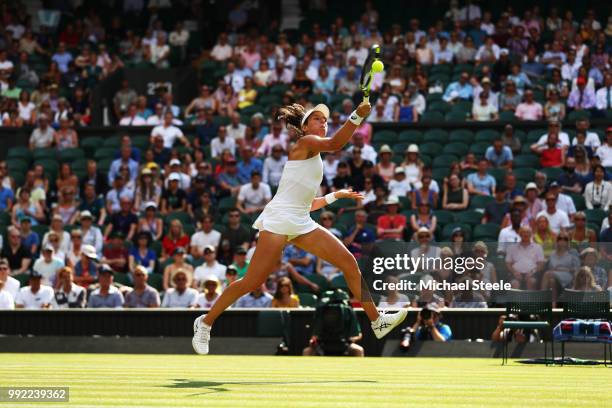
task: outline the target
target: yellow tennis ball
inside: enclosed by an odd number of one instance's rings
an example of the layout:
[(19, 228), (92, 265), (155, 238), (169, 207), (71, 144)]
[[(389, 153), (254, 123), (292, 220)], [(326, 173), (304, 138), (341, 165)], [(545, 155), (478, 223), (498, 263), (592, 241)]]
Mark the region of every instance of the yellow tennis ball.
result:
[(377, 60), (373, 62), (372, 67), (372, 72), (376, 73), (381, 72), (384, 70), (384, 65), (381, 60)]

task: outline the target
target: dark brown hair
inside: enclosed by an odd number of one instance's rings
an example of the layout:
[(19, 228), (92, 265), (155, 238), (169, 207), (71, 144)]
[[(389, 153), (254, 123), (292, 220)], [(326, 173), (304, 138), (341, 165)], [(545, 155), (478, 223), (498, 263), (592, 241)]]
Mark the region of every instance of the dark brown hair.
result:
[(284, 120), (286, 128), (290, 130), (294, 130), (298, 136), (303, 136), (302, 125), (302, 120), (305, 114), (305, 110), (303, 106), (294, 102), (293, 104), (287, 105), (279, 109), (278, 120)]

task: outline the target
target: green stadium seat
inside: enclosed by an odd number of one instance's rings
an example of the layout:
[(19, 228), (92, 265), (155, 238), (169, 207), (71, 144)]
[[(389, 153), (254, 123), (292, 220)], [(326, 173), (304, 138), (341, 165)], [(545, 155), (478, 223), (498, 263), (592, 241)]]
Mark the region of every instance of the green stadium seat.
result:
[(297, 295), (299, 299), (300, 302), (300, 306), (305, 307), (315, 307), (317, 303), (317, 298), (314, 294), (310, 293), (298, 293)]
[(391, 144), (396, 142), (398, 137), (397, 133), (395, 131), (389, 130), (382, 130), (374, 133), (373, 137), (373, 141), (382, 143), (387, 144)]
[(342, 104), (342, 102), (346, 99), (352, 100), (352, 96), (345, 94), (332, 94), (329, 100), (329, 104), (333, 106), (337, 104)]
[(55, 159), (57, 154), (56, 150), (52, 148), (37, 148), (33, 150), (32, 157), (34, 161), (46, 159)]
[(453, 162), (457, 162), (458, 160), (458, 156), (450, 154), (443, 154), (436, 156), (433, 158), (432, 167), (435, 168), (443, 168), (448, 169)]
[(172, 221), (176, 219), (180, 221), (184, 227), (189, 224), (193, 224), (193, 220), (191, 217), (187, 212), (179, 211), (180, 212), (175, 212), (171, 213), (164, 217), (164, 224), (169, 225)]
[(7, 226), (11, 224), (11, 215), (9, 212), (3, 211), (5, 212), (0, 212), (0, 225), (2, 225)]
[(392, 145), (391, 146), (391, 147), (393, 151), (396, 155), (400, 156), (400, 162), (403, 161), (404, 155), (406, 150), (409, 145), (408, 143), (396, 143)]
[(526, 143), (530, 145), (537, 142), (540, 138), (543, 135), (547, 133), (547, 129), (543, 128), (538, 128), (540, 129), (534, 129), (528, 132), (526, 138)]
[(462, 143), (471, 144), (474, 140), (474, 134), (471, 130), (465, 129), (456, 129), (458, 130), (453, 130), (449, 133), (448, 138), (449, 143)]
[(429, 143), (438, 143), (442, 145), (448, 142), (448, 134), (445, 130), (439, 129), (432, 129), (425, 132), (424, 137), (424, 142)]
[(475, 142), (485, 142), (491, 144), (492, 144), (495, 139), (501, 136), (500, 132), (496, 130), (492, 129), (483, 129), (485, 130), (478, 131), (475, 135)]
[(474, 153), (477, 157), (483, 157), (486, 152), (486, 151), (490, 145), (489, 143), (481, 142), (477, 143), (475, 143), (470, 146), (470, 152)]
[(79, 159), (84, 159), (85, 157), (85, 153), (83, 149), (79, 148), (71, 148), (67, 149), (64, 149), (58, 152), (58, 158), (62, 163), (67, 162), (72, 162)]
[(11, 276), (14, 278), (18, 280), (20, 284), (20, 287), (24, 287), (28, 285), (29, 281), (29, 274), (27, 273), (22, 273), (20, 274)]
[(12, 175), (16, 173), (24, 173), (28, 170), (29, 166), (28, 162), (22, 159), (13, 158), (11, 159), (7, 159), (6, 162), (7, 167), (10, 174)]
[(540, 160), (537, 155), (529, 154), (522, 154), (514, 157), (513, 162), (513, 167), (518, 168), (528, 168), (532, 169), (540, 167)]
[(449, 224), (454, 222), (455, 217), (452, 211), (446, 210), (433, 210), (432, 215), (436, 216), (437, 222), (438, 224), (443, 225)]
[(421, 131), (415, 130), (405, 130), (401, 132), (400, 132), (397, 139), (398, 142), (413, 143), (418, 144), (423, 142), (423, 135)]
[(309, 101), (315, 105), (317, 104), (324, 103), (324, 104), (327, 103), (327, 98), (325, 95), (319, 94), (312, 94), (308, 99)]
[(449, 241), (453, 230), (458, 227), (460, 227), (464, 233), (466, 241), (470, 241), (472, 236), (472, 227), (470, 224), (453, 222), (445, 225), (442, 229), (441, 235), (442, 241)]
[(507, 122), (505, 123), (512, 122), (513, 122), (517, 120), (516, 116), (515, 116), (514, 112), (510, 111), (502, 111), (499, 115), (499, 120), (502, 122)]
[(28, 147), (22, 146), (17, 146), (8, 149), (6, 159), (18, 159), (23, 160), (29, 163), (32, 161), (33, 156), (32, 151), (30, 151)]
[(449, 168), (450, 167), (447, 166), (443, 167), (437, 167), (439, 168), (434, 167), (432, 170), (432, 178), (437, 181), (440, 186), (443, 181), (443, 179), (449, 175)]
[(586, 209), (585, 199), (583, 195), (578, 193), (573, 193), (569, 192), (571, 193), (564, 193), (568, 195), (572, 198), (572, 199), (577, 211), (582, 211)]
[(586, 209), (584, 210), (587, 220), (588, 223), (593, 223), (597, 225), (601, 225), (603, 221), (607, 216), (607, 212), (605, 210), (599, 209)]
[(115, 147), (100, 147), (95, 151), (94, 155), (94, 159), (98, 160), (107, 159), (114, 159), (115, 156), (117, 152), (117, 148)]
[(59, 163), (57, 160), (53, 159), (43, 159), (35, 161), (34, 165), (42, 165), (44, 169), (45, 173), (50, 180), (55, 180), (57, 176), (59, 169)]
[(473, 240), (483, 240), (486, 238), (493, 238), (497, 239), (500, 230), (500, 226), (495, 223), (488, 223), (484, 224), (479, 224), (474, 226), (473, 233)]
[(494, 198), (491, 196), (484, 196), (476, 195), (471, 197), (470, 198), (470, 203), (469, 208), (472, 209), (483, 209), (490, 203), (494, 201)]
[(584, 119), (582, 118), (590, 119), (591, 115), (589, 111), (587, 110), (581, 110), (577, 111), (575, 110), (571, 112), (568, 115), (566, 120), (573, 123), (574, 122), (579, 119)]
[(439, 100), (441, 101), (436, 101), (431, 103), (428, 107), (428, 111), (437, 111), (445, 114), (449, 112), (450, 112), (451, 108), (450, 104), (449, 104), (445, 101)]
[(458, 112), (464, 114), (471, 114), (472, 110), (472, 102), (470, 101), (461, 100), (457, 101), (452, 105), (451, 112)]
[(281, 104), (282, 98), (280, 95), (272, 94), (266, 94), (268, 95), (263, 95), (259, 97), (257, 101), (259, 105), (266, 106), (277, 104)]
[(147, 283), (158, 291), (161, 292), (163, 291), (163, 275), (160, 273), (153, 273), (148, 275), (148, 279)]
[(240, 110), (240, 113), (246, 115), (253, 115), (256, 113), (264, 113), (266, 109), (262, 106), (258, 104), (254, 104), (249, 106), (248, 106)]
[(539, 171), (543, 173), (547, 176), (547, 181), (557, 180), (559, 177), (563, 172), (564, 171), (560, 168), (554, 167), (547, 167), (545, 168), (541, 168)]
[(456, 73), (468, 72), (470, 75), (473, 71), (474, 67), (472, 64), (466, 63), (464, 64), (455, 64), (453, 68), (453, 72)]
[(432, 93), (427, 95), (426, 100), (427, 104), (430, 104), (436, 101), (438, 101), (442, 100), (442, 96), (444, 96), (440, 93)]
[(527, 182), (533, 181), (533, 178), (535, 174), (535, 170), (532, 168), (516, 168), (511, 172), (515, 175), (517, 179), (518, 180), (522, 181)]
[(132, 144), (133, 146), (138, 148), (142, 150), (145, 150), (149, 148), (150, 144), (150, 139), (148, 135), (138, 135), (140, 136), (135, 136), (131, 138)]
[(114, 276), (114, 282), (122, 285), (132, 287), (132, 284), (127, 273), (115, 273)]
[(419, 147), (419, 149), (420, 153), (424, 155), (433, 156), (437, 155), (438, 153), (439, 155), (442, 150), (442, 148), (441, 144), (428, 142), (423, 144)]
[(469, 150), (469, 144), (468, 144), (461, 142), (452, 142), (445, 145), (444, 145), (443, 149), (443, 153), (446, 154), (451, 154), (460, 157), (466, 156)]
[(469, 225), (475, 226), (480, 224), (483, 216), (482, 212), (474, 210), (466, 210), (464, 211), (460, 211), (455, 214), (455, 222), (462, 223), (471, 224)]
[(98, 173), (106, 176), (108, 173), (111, 165), (115, 158), (109, 157), (101, 159), (97, 159), (97, 171)]
[(440, 112), (434, 111), (429, 111), (431, 112), (426, 112), (421, 116), (421, 120), (419, 120), (423, 123), (440, 123), (444, 121), (444, 117)]
[(104, 138), (104, 142), (103, 146), (106, 147), (115, 149), (115, 151), (118, 149), (121, 143), (121, 136), (111, 136)]
[(289, 85), (283, 84), (275, 84), (269, 88), (269, 93), (283, 96), (282, 95), (290, 89)]
[(465, 122), (467, 119), (469, 115), (465, 113), (461, 112), (451, 112), (453, 111), (446, 113), (445, 117), (445, 121), (448, 122)]
[(218, 206), (219, 212), (220, 210), (223, 214), (224, 213), (228, 211), (236, 206), (236, 199), (233, 197), (224, 197), (219, 201)]
[(452, 71), (451, 65), (443, 64), (437, 64), (439, 65), (434, 65), (431, 67), (430, 74), (432, 75), (439, 74), (443, 74), (449, 76)]
[(85, 152), (87, 157), (92, 158), (97, 151), (104, 143), (104, 139), (96, 136), (91, 136), (93, 137), (89, 137), (83, 138), (80, 142), (80, 146)]

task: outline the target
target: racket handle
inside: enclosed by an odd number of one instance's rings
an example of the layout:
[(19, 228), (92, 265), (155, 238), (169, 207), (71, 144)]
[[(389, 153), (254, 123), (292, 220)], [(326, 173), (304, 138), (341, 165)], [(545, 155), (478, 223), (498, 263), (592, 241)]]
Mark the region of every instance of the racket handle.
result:
[(369, 103), (369, 95), (363, 97), (363, 102), (368, 103)]

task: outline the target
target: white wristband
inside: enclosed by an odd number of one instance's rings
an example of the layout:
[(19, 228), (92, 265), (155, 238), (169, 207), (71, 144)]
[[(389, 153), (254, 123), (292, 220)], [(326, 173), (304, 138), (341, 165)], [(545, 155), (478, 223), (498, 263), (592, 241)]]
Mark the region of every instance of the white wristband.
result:
[(359, 126), (362, 122), (364, 119), (364, 118), (359, 116), (356, 111), (354, 111), (352, 112), (349, 118), (349, 121), (357, 126)]
[(333, 193), (329, 193), (324, 196), (325, 200), (327, 204), (331, 204), (336, 201), (337, 201), (337, 199), (335, 195), (335, 193), (331, 192)]

